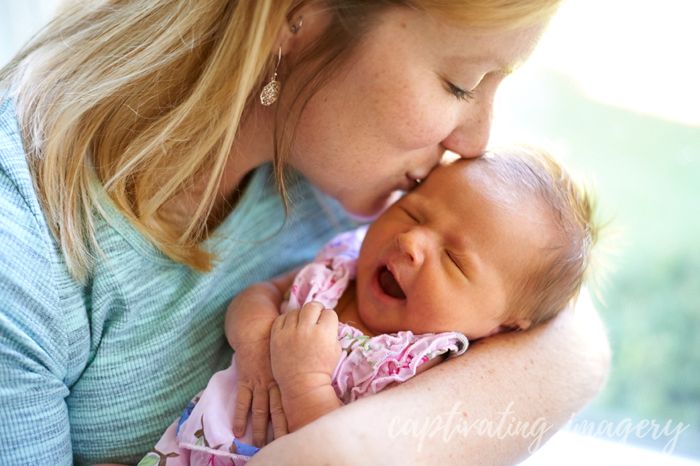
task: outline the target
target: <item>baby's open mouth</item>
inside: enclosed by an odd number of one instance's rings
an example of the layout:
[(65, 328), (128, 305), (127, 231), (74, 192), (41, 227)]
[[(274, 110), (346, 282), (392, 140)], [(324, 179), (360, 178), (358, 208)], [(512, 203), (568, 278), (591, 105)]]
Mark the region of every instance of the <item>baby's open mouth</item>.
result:
[(394, 298), (399, 299), (405, 299), (406, 296), (398, 283), (395, 278), (393, 274), (387, 267), (383, 267), (379, 274), (378, 281), (380, 288), (388, 295)]

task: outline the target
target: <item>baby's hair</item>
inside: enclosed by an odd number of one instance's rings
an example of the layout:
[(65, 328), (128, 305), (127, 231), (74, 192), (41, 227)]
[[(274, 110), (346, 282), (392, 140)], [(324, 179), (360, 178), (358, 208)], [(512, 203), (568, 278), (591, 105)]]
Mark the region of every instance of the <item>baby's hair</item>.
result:
[(514, 318), (530, 320), (532, 326), (545, 322), (553, 318), (578, 296), (582, 284), (589, 274), (591, 251), (598, 238), (600, 227), (596, 217), (596, 203), (592, 192), (584, 185), (575, 181), (558, 160), (541, 148), (524, 145), (515, 145), (491, 150), (475, 162), (486, 166), (490, 176), (494, 176), (507, 187), (513, 187), (517, 193), (518, 202), (537, 202), (549, 208), (556, 232), (554, 239), (545, 251), (544, 259), (533, 267), (528, 267), (517, 281), (512, 293), (513, 297), (505, 314), (506, 319)]

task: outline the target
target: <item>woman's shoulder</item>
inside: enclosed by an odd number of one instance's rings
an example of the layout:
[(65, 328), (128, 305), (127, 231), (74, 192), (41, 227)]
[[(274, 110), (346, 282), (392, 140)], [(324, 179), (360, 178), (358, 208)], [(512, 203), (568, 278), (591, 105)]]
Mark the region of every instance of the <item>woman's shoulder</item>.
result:
[(0, 102), (0, 186), (2, 197), (0, 201), (4, 204), (10, 202), (17, 207), (18, 211), (24, 211), (34, 217), (41, 212), (34, 188), (13, 105), (10, 99), (6, 98)]
[(77, 334), (73, 331), (80, 326), (87, 329), (85, 312), (67, 313), (73, 298), (80, 299), (80, 293), (70, 293), (71, 282), (67, 276), (60, 273), (60, 262), (34, 189), (12, 103), (7, 99), (0, 103), (0, 294), (1, 298), (0, 311), (0, 370), (3, 374), (3, 384), (14, 389), (0, 392), (0, 425), (22, 424), (22, 429), (6, 430), (0, 434), (2, 443), (11, 446), (6, 453), (12, 464), (26, 464), (29, 457), (50, 456), (53, 464), (60, 462), (70, 450), (70, 430), (65, 406), (68, 389), (82, 373), (90, 342), (88, 331)]
[[(11, 100), (5, 99), (0, 105), (0, 292), (3, 298), (3, 322), (0, 331), (6, 335), (16, 334), (15, 342), (25, 341), (28, 346), (22, 350), (23, 355), (44, 355), (47, 359), (42, 361), (43, 367), (52, 368), (54, 376), (68, 382), (79, 372), (70, 366), (66, 355), (74, 341), (66, 336), (74, 327), (85, 320), (85, 306), (77, 306), (82, 312), (72, 313), (67, 310), (76, 308), (75, 302), (83, 299), (81, 286), (68, 275), (48, 228), (34, 188)], [(44, 348), (42, 352), (36, 352), (36, 348)]]
[[(0, 234), (3, 239), (2, 244), (3, 274), (9, 273), (7, 261), (14, 257), (16, 261), (21, 261), (23, 270), (27, 272), (34, 267), (46, 270), (50, 254), (51, 238), (34, 188), (13, 107), (10, 99), (5, 99), (0, 105)], [(19, 251), (23, 251), (22, 255), (17, 258)], [(19, 269), (11, 267), (9, 271)]]

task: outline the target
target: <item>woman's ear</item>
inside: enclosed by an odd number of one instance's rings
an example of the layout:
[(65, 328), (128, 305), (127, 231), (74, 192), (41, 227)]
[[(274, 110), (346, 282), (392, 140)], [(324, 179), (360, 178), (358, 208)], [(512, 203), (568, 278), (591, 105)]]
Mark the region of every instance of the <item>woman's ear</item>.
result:
[(291, 10), (286, 19), (286, 23), (281, 26), (274, 46), (271, 52), (276, 55), (280, 48), (285, 59), (294, 61), (299, 52), (301, 51), (318, 38), (327, 28), (331, 20), (331, 14), (324, 1), (311, 0), (309, 1), (304, 1)]

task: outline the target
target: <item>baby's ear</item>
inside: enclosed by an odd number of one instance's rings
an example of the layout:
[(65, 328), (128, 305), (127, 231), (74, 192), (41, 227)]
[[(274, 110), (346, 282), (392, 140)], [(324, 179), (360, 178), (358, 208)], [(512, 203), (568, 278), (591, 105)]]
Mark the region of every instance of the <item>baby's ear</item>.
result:
[(526, 330), (530, 327), (532, 323), (530, 320), (524, 319), (518, 319), (513, 323), (512, 328), (514, 328), (517, 330), (522, 331)]
[(488, 337), (497, 334), (510, 332), (515, 331), (522, 331), (528, 329), (531, 325), (531, 321), (526, 319), (518, 319), (509, 321), (493, 329), (488, 333), (481, 338)]
[(516, 319), (506, 322), (499, 327), (498, 326), (499, 331), (493, 333), (502, 333), (514, 331), (523, 331), (528, 329), (531, 325), (531, 321), (527, 319)]

